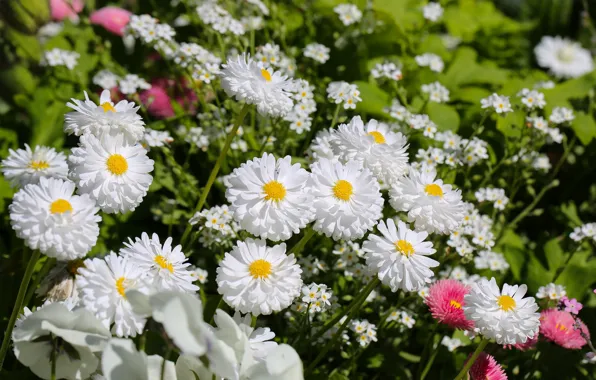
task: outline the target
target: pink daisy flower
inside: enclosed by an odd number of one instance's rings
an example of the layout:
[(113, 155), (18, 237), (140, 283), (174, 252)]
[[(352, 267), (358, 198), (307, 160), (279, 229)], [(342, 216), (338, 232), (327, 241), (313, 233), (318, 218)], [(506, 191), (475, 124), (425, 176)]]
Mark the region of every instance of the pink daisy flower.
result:
[(469, 373), (470, 377), (470, 380), (507, 380), (507, 376), (502, 368), (496, 361), (493, 356), (490, 355), (483, 352), (478, 357), (470, 369)]
[(424, 301), (428, 305), (433, 317), (440, 323), (446, 324), (451, 327), (466, 330), (472, 329), (475, 323), (466, 319), (463, 309), (464, 303), (464, 296), (469, 292), (469, 288), (465, 285), (458, 281), (453, 279), (447, 279), (438, 281), (430, 287), (428, 295)]
[(553, 309), (548, 309), (541, 313), (540, 333), (546, 338), (563, 347), (569, 349), (578, 349), (582, 347), (586, 344), (586, 340), (581, 336), (582, 331), (586, 337), (590, 336), (589, 331), (585, 324), (578, 318), (574, 318), (569, 312)]

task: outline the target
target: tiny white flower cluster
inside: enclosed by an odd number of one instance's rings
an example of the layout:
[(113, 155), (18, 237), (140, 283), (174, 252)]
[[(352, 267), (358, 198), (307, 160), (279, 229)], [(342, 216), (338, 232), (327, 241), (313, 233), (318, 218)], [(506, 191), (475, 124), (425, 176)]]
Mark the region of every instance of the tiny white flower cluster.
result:
[(295, 103), (293, 110), (288, 113), (283, 119), (290, 122), (290, 129), (295, 131), (296, 133), (301, 134), (305, 131), (309, 131), (312, 123), (312, 118), (309, 116), (316, 111), (316, 103), (314, 100), (314, 87), (307, 81), (303, 79), (298, 79), (294, 81), (292, 90)]
[(571, 239), (577, 242), (580, 242), (585, 239), (592, 239), (596, 243), (596, 223), (588, 223), (578, 227), (575, 227), (573, 231), (570, 235)]
[(431, 120), (428, 115), (424, 114), (410, 114), (407, 121), (410, 127), (415, 130), (422, 130), (425, 137), (434, 138), (435, 134), (437, 131), (437, 127), (435, 123)]
[(303, 278), (311, 278), (320, 274), (321, 271), (327, 271), (329, 268), (326, 262), (312, 255), (308, 255), (300, 258), (299, 263), (303, 271)]
[(352, 4), (338, 4), (334, 9), (335, 13), (337, 13), (340, 19), (345, 26), (348, 26), (352, 24), (360, 21), (362, 17), (362, 12), (358, 8), (358, 7)]
[(480, 188), (475, 192), (475, 196), (478, 201), (481, 202), (487, 201), (494, 202), (493, 207), (499, 210), (504, 210), (508, 203), (509, 199), (505, 194), (505, 190), (500, 188)]
[(395, 63), (391, 62), (386, 62), (382, 63), (377, 63), (371, 70), (372, 77), (376, 79), (386, 78), (391, 80), (398, 81), (402, 79), (403, 75), (401, 70)]
[(217, 72), (221, 63), (221, 59), (197, 43), (190, 43), (182, 42), (177, 48), (174, 59), (175, 63), (183, 68), (199, 64), (207, 67), (214, 66), (214, 70)]
[(164, 130), (162, 131), (155, 130), (150, 128), (146, 128), (141, 144), (146, 148), (158, 147), (162, 147), (168, 145), (174, 141), (169, 132)]
[(444, 279), (448, 278), (457, 280), (468, 286), (472, 284), (487, 278), (476, 274), (469, 275), (465, 269), (460, 266), (452, 267), (447, 265), (443, 271), (439, 272), (439, 277)]
[(509, 264), (501, 253), (490, 251), (480, 251), (474, 259), (475, 268), (479, 270), (484, 269), (489, 269), (492, 271), (499, 271), (504, 273), (509, 268)]
[(416, 63), (421, 67), (429, 67), (432, 71), (437, 72), (442, 72), (444, 68), (444, 63), (442, 59), (438, 55), (431, 53), (424, 53), (426, 54), (419, 55), (415, 57)]
[(262, 29), (264, 26), (264, 21), (262, 17), (260, 16), (245, 16), (240, 19), (240, 21), (246, 31), (249, 31), (254, 30), (254, 31)]
[(127, 95), (136, 93), (140, 90), (147, 90), (151, 88), (151, 85), (146, 81), (135, 74), (128, 74), (123, 77), (119, 76), (107, 69), (103, 69), (96, 73), (92, 79), (92, 82), (105, 90), (111, 90), (116, 88), (123, 94)]
[(376, 325), (368, 322), (365, 318), (364, 320), (353, 320), (351, 323), (351, 330), (357, 335), (357, 339), (359, 343), (362, 347), (366, 347), (372, 342), (377, 342), (377, 335), (376, 337), (377, 330)]
[(499, 114), (511, 112), (513, 111), (509, 98), (510, 97), (499, 95), (494, 93), (488, 97), (481, 100), (481, 107), (484, 109), (489, 108), (493, 108)]
[(518, 161), (530, 166), (533, 169), (540, 171), (544, 173), (548, 172), (552, 166), (549, 158), (546, 154), (542, 154), (535, 151), (528, 151), (525, 149), (521, 149), (516, 155), (512, 156), (511, 161), (515, 163)]
[(159, 20), (147, 14), (141, 15), (131, 15), (130, 20), (125, 30), (125, 34), (131, 35), (147, 44), (167, 43), (172, 41), (175, 35), (175, 31), (170, 25), (159, 23)]
[(332, 307), (333, 294), (332, 290), (328, 289), (327, 285), (323, 284), (318, 284), (313, 282), (309, 285), (302, 286), (302, 295), (301, 302), (297, 300), (297, 304), (294, 307), (296, 311), (303, 312), (307, 311), (312, 314), (325, 312), (327, 310)]
[(402, 105), (401, 104), (398, 99), (393, 99), (392, 102), (391, 106), (384, 109), (386, 110), (383, 110), (393, 118), (399, 121), (404, 121), (408, 119), (410, 115), (410, 114), (406, 107)]
[(304, 49), (304, 56), (310, 58), (311, 58), (317, 62), (321, 63), (325, 63), (330, 57), (329, 53), (330, 49), (324, 45), (317, 43), (312, 43), (307, 45)]
[(455, 248), (457, 252), (460, 256), (464, 256), (472, 254), (477, 249), (489, 249), (495, 245), (494, 236), (492, 231), (493, 222), (491, 218), (486, 215), (481, 215), (477, 209), (470, 203), (464, 203), (464, 207), (465, 211), (462, 224), (456, 230), (452, 232), (447, 243), (448, 246)]
[(199, 240), (206, 248), (223, 247), (229, 247), (233, 245), (234, 241), (237, 237), (240, 228), (237, 223), (233, 220), (232, 213), (226, 204), (197, 212), (188, 222), (192, 225), (199, 225), (200, 229), (200, 235)]
[(551, 142), (562, 143), (563, 135), (558, 128), (554, 127), (549, 127), (548, 123), (543, 117), (537, 116), (535, 117), (527, 117), (527, 123), (536, 130), (545, 135), (546, 135)]
[(424, 6), (423, 9), (423, 14), (424, 18), (430, 21), (435, 22), (439, 20), (442, 16), (444, 11), (440, 3), (436, 2), (431, 2)]
[(328, 85), (327, 90), (328, 97), (336, 104), (343, 104), (344, 109), (355, 109), (358, 102), (362, 101), (357, 85), (342, 81), (340, 82), (332, 82)]
[(557, 301), (563, 297), (567, 294), (564, 285), (558, 285), (553, 283), (549, 283), (549, 284), (539, 287), (538, 291), (535, 296), (540, 299), (547, 299), (553, 301)]
[(533, 108), (538, 108), (542, 109), (546, 104), (545, 97), (544, 99), (544, 94), (540, 92), (535, 90), (530, 90), (525, 88), (518, 92), (517, 96), (521, 98), (522, 103), (530, 110), (535, 109)]
[[(426, 115), (412, 115), (418, 118), (415, 122), (425, 122), (429, 123), (425, 128), (425, 135), (434, 137), (435, 141), (443, 143), (442, 148), (430, 147), (426, 149), (419, 149), (416, 156), (419, 161), (412, 163), (412, 166), (420, 170), (436, 170), (436, 166), (443, 164), (453, 167), (464, 165), (472, 166), (479, 162), (488, 158), (488, 151), (486, 142), (475, 137), (471, 140), (465, 139), (451, 131), (439, 132), (435, 134), (436, 126), (430, 121)], [(414, 121), (412, 117), (410, 121)]]
[(200, 19), (207, 25), (211, 26), (216, 31), (223, 34), (231, 33), (235, 35), (242, 35), (245, 33), (245, 29), (242, 23), (231, 16), (229, 12), (217, 4), (216, 0), (207, 0), (196, 8), (196, 12)]
[(451, 352), (455, 351), (457, 348), (463, 346), (463, 342), (460, 340), (456, 338), (451, 338), (445, 335), (441, 341), (441, 344), (444, 346)]
[(256, 48), (255, 60), (260, 63), (260, 67), (268, 68), (269, 67), (278, 68), (284, 75), (293, 76), (295, 73), (296, 67), (296, 63), (294, 59), (288, 56), (283, 52), (281, 50), (280, 46), (274, 43), (268, 43), (264, 45)]
[(555, 124), (561, 124), (573, 121), (575, 118), (573, 111), (574, 110), (564, 107), (555, 107), (552, 111), (550, 118), (549, 116), (549, 121)]
[(42, 59), (41, 64), (53, 67), (60, 66), (64, 66), (71, 70), (77, 65), (80, 54), (74, 51), (70, 51), (57, 48), (44, 52)]
[(435, 102), (440, 103), (449, 102), (449, 90), (443, 86), (438, 82), (433, 82), (433, 83), (422, 85), (421, 88), (422, 92), (429, 95), (429, 100)]
[(334, 265), (334, 269), (341, 271), (347, 277), (361, 278), (360, 279), (365, 282), (373, 277), (374, 274), (370, 271), (368, 267), (364, 266), (361, 262), (365, 255), (364, 251), (358, 243), (350, 241), (344, 242), (343, 241), (334, 246), (332, 253), (338, 256), (338, 258)]
[(409, 329), (413, 328), (416, 322), (416, 321), (411, 314), (404, 310), (400, 310), (402, 311), (395, 311), (391, 312), (387, 319), (388, 322), (394, 321), (399, 323)]

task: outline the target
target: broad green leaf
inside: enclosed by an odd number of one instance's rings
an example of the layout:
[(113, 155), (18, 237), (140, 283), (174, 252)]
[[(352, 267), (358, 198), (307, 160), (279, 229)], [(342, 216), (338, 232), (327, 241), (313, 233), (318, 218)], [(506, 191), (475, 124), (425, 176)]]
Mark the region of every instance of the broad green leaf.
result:
[(555, 238), (548, 241), (544, 246), (544, 250), (549, 270), (555, 270), (561, 266), (565, 261), (565, 254), (563, 250), (560, 245), (560, 238)]
[(400, 356), (406, 360), (413, 363), (417, 363), (421, 360), (420, 356), (405, 352), (406, 351), (401, 351), (399, 352), (399, 356)]
[(516, 111), (507, 113), (506, 115), (494, 115), (497, 119), (497, 129), (503, 133), (507, 137), (517, 137), (521, 136), (521, 132), (522, 128), (525, 128), (525, 112), (518, 110)]
[(570, 201), (570, 202), (562, 204), (560, 209), (562, 214), (566, 216), (570, 222), (570, 227), (575, 227), (579, 226), (583, 224), (582, 220), (579, 217), (576, 205), (573, 201)]
[(447, 130), (451, 130), (455, 132), (459, 128), (460, 118), (458, 113), (453, 107), (443, 104), (433, 102), (429, 102), (426, 107), (426, 110), (431, 120), (437, 125), (437, 129), (442, 131)]
[(565, 286), (567, 293), (570, 298), (582, 298), (587, 288), (591, 289), (596, 280), (596, 260), (591, 258), (592, 254), (591, 252), (577, 252), (567, 265), (557, 281), (557, 282)]
[(356, 105), (356, 111), (371, 114), (380, 117), (386, 117), (384, 110), (385, 107), (389, 106), (391, 97), (390, 95), (375, 85), (367, 82), (357, 81), (355, 83), (358, 87), (362, 101)]
[(458, 100), (464, 102), (480, 105), (480, 100), (489, 96), (491, 92), (483, 88), (479, 87), (464, 87), (462, 88), (458, 88), (451, 92), (450, 96), (451, 100)]
[(576, 113), (575, 119), (571, 123), (571, 127), (580, 141), (584, 145), (588, 145), (596, 136), (596, 123), (592, 116), (588, 115), (581, 111)]
[(477, 63), (477, 53), (472, 49), (468, 47), (462, 47), (457, 50), (453, 59), (446, 72), (440, 75), (440, 82), (447, 87), (451, 89), (455, 89), (460, 86), (468, 84), (503, 84), (508, 78), (508, 71), (497, 67), (496, 65), (488, 63)]
[(507, 230), (503, 235), (499, 243), (495, 248), (495, 252), (502, 252), (509, 265), (516, 282), (521, 279), (522, 270), (526, 260), (527, 254), (523, 241), (513, 230)]

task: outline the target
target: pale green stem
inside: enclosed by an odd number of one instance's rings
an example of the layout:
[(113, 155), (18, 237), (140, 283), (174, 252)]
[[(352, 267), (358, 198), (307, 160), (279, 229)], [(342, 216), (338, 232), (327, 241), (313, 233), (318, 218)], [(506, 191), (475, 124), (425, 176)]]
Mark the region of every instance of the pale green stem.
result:
[(463, 380), (470, 369), (476, 360), (488, 343), (489, 341), (485, 339), (482, 339), (478, 346), (472, 355), (465, 364), (461, 371), (459, 373), (455, 378), (454, 380)]

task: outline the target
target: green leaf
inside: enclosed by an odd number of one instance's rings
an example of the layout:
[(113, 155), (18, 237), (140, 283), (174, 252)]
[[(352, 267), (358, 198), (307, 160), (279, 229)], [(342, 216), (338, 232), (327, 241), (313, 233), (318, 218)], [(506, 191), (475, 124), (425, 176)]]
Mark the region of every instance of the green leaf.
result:
[(592, 253), (590, 252), (577, 252), (562, 272), (557, 282), (565, 286), (569, 297), (572, 298), (581, 298), (585, 294), (586, 288), (591, 288), (596, 279), (596, 260), (591, 259)]
[(504, 136), (511, 137), (517, 137), (521, 136), (521, 129), (525, 127), (524, 125), (525, 121), (525, 112), (518, 110), (516, 111), (507, 113), (506, 115), (494, 115), (497, 119), (497, 129), (502, 132)]
[(426, 108), (428, 115), (433, 122), (437, 125), (437, 129), (441, 131), (450, 130), (455, 132), (459, 128), (460, 120), (459, 114), (458, 114), (453, 107), (443, 104), (433, 102), (429, 102)]
[(483, 88), (479, 87), (462, 87), (464, 88), (459, 88), (453, 91), (450, 95), (451, 100), (458, 100), (464, 102), (480, 105), (480, 100), (489, 96), (491, 92)]
[(356, 105), (356, 112), (367, 113), (380, 117), (385, 117), (387, 116), (383, 109), (390, 104), (391, 96), (374, 84), (362, 81), (357, 81), (353, 83), (357, 85), (360, 92), (360, 96), (363, 100)]
[(503, 235), (499, 243), (495, 248), (495, 252), (501, 252), (509, 264), (512, 274), (518, 282), (521, 278), (522, 270), (526, 260), (527, 254), (524, 244), (520, 236), (515, 233), (514, 231), (509, 229)]
[(560, 245), (560, 238), (555, 238), (548, 241), (544, 246), (544, 250), (548, 265), (549, 269), (554, 271), (562, 265), (565, 261), (565, 254), (562, 249)]
[(582, 225), (583, 223), (578, 214), (576, 204), (572, 201), (570, 201), (570, 202), (562, 204), (560, 209), (562, 214), (566, 216), (570, 222), (569, 226), (574, 227)]
[(417, 363), (421, 360), (420, 356), (419, 356), (402, 351), (400, 351), (399, 354), (399, 356), (408, 361), (413, 363)]
[(596, 136), (596, 123), (592, 116), (586, 114), (582, 111), (576, 113), (576, 118), (571, 122), (571, 127), (574, 131), (576, 135), (583, 145), (588, 145)]
[(456, 51), (455, 56), (446, 72), (440, 75), (440, 82), (450, 89), (456, 89), (460, 86), (468, 84), (492, 84), (499, 85), (504, 83), (507, 79), (509, 74), (508, 71), (497, 67), (495, 64), (488, 62), (480, 64), (476, 61), (477, 57), (476, 51), (468, 47), (461, 47)]
[(374, 11), (387, 14), (394, 22), (397, 27), (404, 30), (409, 30), (424, 23), (423, 15), (419, 8), (420, 5), (418, 0), (373, 0), (373, 9)]

